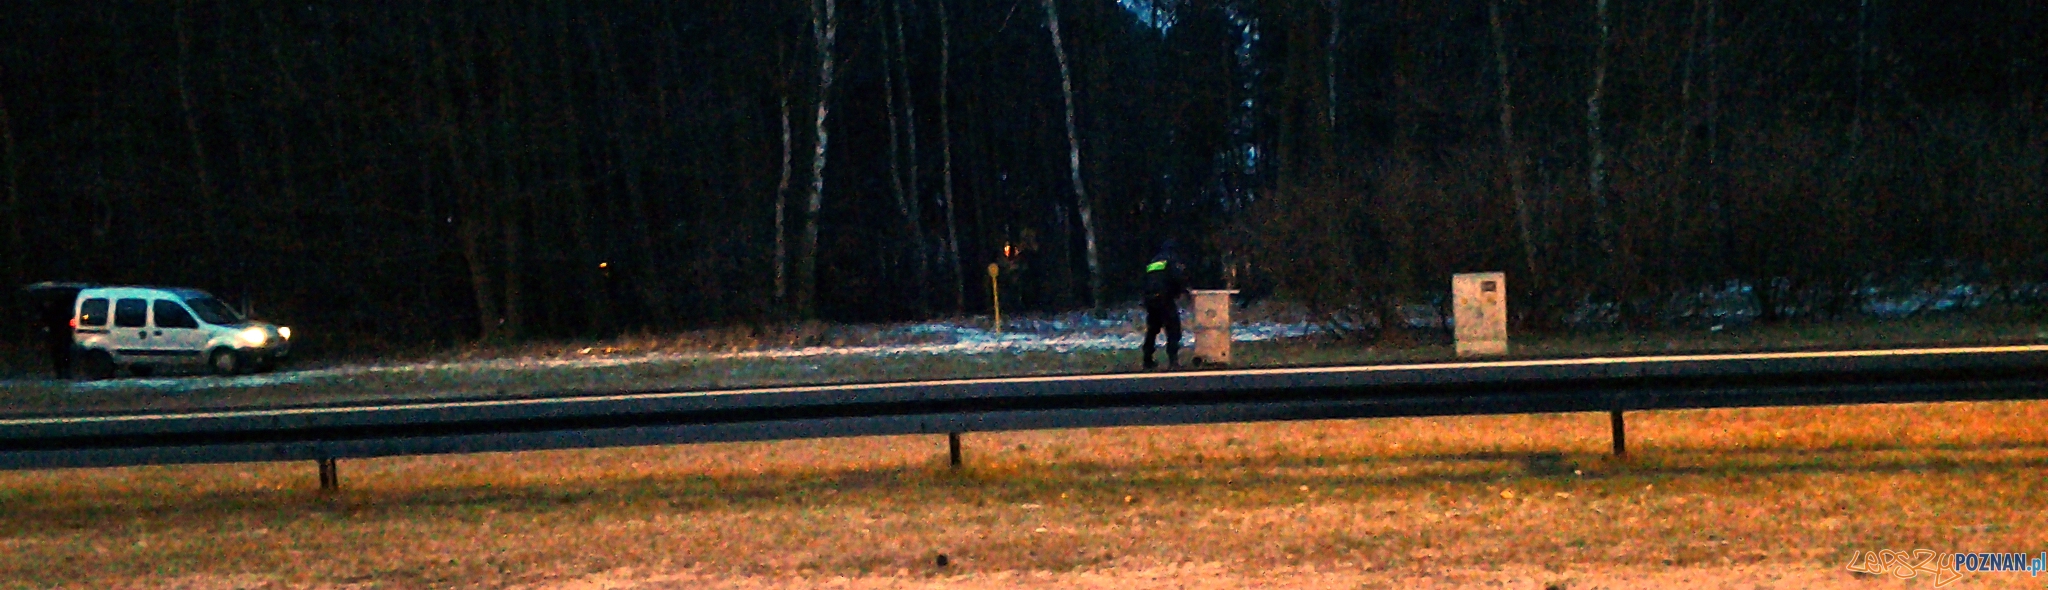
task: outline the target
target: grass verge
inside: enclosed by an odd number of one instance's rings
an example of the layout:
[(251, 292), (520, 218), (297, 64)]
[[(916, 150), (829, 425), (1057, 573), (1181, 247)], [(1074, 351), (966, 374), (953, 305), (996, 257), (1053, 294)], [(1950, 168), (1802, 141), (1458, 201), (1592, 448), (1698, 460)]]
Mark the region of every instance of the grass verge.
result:
[[(1186, 582), (1224, 574), (1271, 582), (1270, 572), (1353, 572), (1396, 585), (1450, 575), (1522, 576), (1541, 586), (1567, 587), (1601, 571), (1753, 568), (1837, 572), (1860, 550), (2040, 551), (2039, 507), (2048, 503), (2048, 402), (2003, 402), (1657, 412), (1631, 415), (1631, 461), (1605, 458), (1607, 418), (1599, 414), (1399, 419), (969, 434), (966, 470), (946, 469), (942, 437), (889, 437), (343, 461), (341, 493), (318, 494), (311, 464), (264, 464), (0, 473), (0, 585), (79, 588), (183, 587), (590, 587), (596, 579), (628, 584), (691, 571), (691, 585), (767, 579), (767, 585), (822, 585), (837, 577), (933, 582), (1166, 571)], [(1965, 584), (1998, 588), (2031, 581), (2021, 574), (1972, 574)]]

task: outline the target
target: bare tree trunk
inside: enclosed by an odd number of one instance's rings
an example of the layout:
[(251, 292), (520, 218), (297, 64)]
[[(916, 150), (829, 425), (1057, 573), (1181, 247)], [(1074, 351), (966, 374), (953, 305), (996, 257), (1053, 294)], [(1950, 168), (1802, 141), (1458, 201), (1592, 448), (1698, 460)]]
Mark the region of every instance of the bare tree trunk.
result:
[(792, 148), (789, 97), (786, 93), (780, 97), (781, 166), (774, 204), (773, 297), (779, 305), (787, 295), (787, 259), (785, 219), (787, 195), (792, 175)]
[[(652, 35), (650, 52), (653, 56), (651, 91), (654, 99), (650, 159), (655, 162), (670, 162), (677, 156), (675, 147), (678, 125), (672, 123), (672, 105), (680, 101), (672, 101), (678, 63), (684, 61), (677, 55), (678, 37), (674, 22), (675, 2), (662, 6), (657, 32)], [(654, 282), (655, 288), (670, 291), (676, 283), (672, 276), (678, 257), (669, 254), (679, 249), (682, 232), (672, 226), (667, 228), (657, 226), (651, 230), (658, 247), (649, 253), (656, 258), (647, 270), (659, 279)], [(672, 185), (675, 175), (668, 165), (650, 166), (653, 182), (660, 186)], [(774, 313), (786, 312), (786, 292), (779, 286), (772, 300)], [(787, 85), (788, 69), (778, 68), (777, 89), (786, 101), (789, 93)], [(670, 301), (664, 301), (660, 306), (670, 310), (672, 316), (686, 314), (687, 310)], [(779, 277), (786, 273), (786, 266), (778, 260), (776, 272)], [(777, 240), (779, 246), (785, 235), (778, 225)], [(668, 202), (673, 196), (657, 196), (657, 202)], [(784, 44), (778, 40), (778, 49)]]
[[(659, 304), (663, 295), (655, 283), (653, 272), (655, 246), (643, 183), (643, 165), (648, 149), (638, 134), (640, 128), (634, 118), (635, 108), (628, 95), (627, 79), (621, 69), (617, 46), (617, 26), (609, 14), (602, 14), (600, 23), (587, 28), (595, 63), (608, 72), (613, 94), (613, 129), (620, 161), (620, 171), (628, 201), (628, 218), (635, 250), (631, 256), (632, 268), (626, 270), (633, 287), (632, 291), (652, 320), (665, 323), (668, 319), (667, 307)], [(603, 35), (596, 33), (600, 24)]]
[(1679, 189), (1671, 191), (1671, 226), (1668, 234), (1672, 244), (1670, 254), (1677, 257), (1685, 240), (1684, 230), (1686, 195), (1684, 188), (1696, 185), (1690, 159), (1690, 152), (1693, 130), (1697, 125), (1697, 117), (1694, 109), (1693, 84), (1699, 47), (1698, 42), (1702, 23), (1705, 0), (1693, 0), (1693, 5), (1684, 42), (1685, 50), (1680, 88), (1679, 140), (1673, 164), (1680, 184)]
[(1699, 52), (1698, 41), (1703, 18), (1702, 13), (1705, 6), (1705, 0), (1694, 0), (1684, 41), (1685, 48), (1680, 87), (1680, 135), (1675, 161), (1680, 170), (1684, 170), (1689, 155), (1691, 132), (1696, 123), (1693, 108), (1692, 90), (1697, 58)]
[(1060, 33), (1056, 0), (1042, 0), (1054, 51), (1060, 68), (1065, 114), (1065, 122), (1069, 148), (1070, 177), (1077, 204), (1077, 211), (1083, 228), (1086, 253), (1086, 261), (1089, 271), (1090, 307), (1100, 307), (1103, 294), (1103, 283), (1099, 262), (1096, 234), (1092, 214), (1092, 207), (1082, 182), (1081, 159), (1076, 122), (1071, 73)]
[[(129, 183), (121, 179), (131, 174), (139, 168), (131, 134), (119, 133), (117, 137), (118, 146), (101, 146), (99, 142), (95, 142), (95, 147), (118, 149), (122, 159), (119, 163), (111, 164), (101, 161), (95, 161), (94, 195), (99, 208), (93, 234), (98, 248), (112, 247), (114, 235), (114, 220), (116, 211), (131, 205), (137, 199), (126, 188)], [(96, 88), (93, 93), (94, 99), (90, 128), (96, 131), (108, 129), (105, 90)], [(95, 266), (94, 270), (98, 272), (113, 271), (104, 262)], [(110, 174), (108, 168), (119, 167)]]
[[(216, 61), (218, 81), (224, 95), (220, 102), (222, 114), (235, 148), (235, 169), (240, 191), (223, 191), (223, 213), (229, 219), (230, 227), (244, 227), (242, 220), (246, 218), (241, 207), (233, 206), (250, 193), (250, 178), (254, 176), (247, 118), (244, 110), (235, 105), (246, 102), (246, 98), (234, 96), (231, 89), (245, 88), (231, 81), (227, 59), (223, 57)], [(234, 273), (228, 277), (227, 284), (237, 285), (245, 291), (243, 299), (247, 300), (246, 292), (256, 282), (247, 269), (249, 256), (234, 256)], [(231, 39), (242, 41), (231, 30), (228, 15), (237, 14), (229, 8), (227, 0), (217, 0), (216, 7), (222, 16), (216, 21), (216, 33), (224, 44)], [(230, 251), (238, 251), (250, 243), (250, 237), (234, 233), (227, 237), (236, 241), (236, 245), (230, 247)], [(222, 49), (219, 53), (232, 53), (249, 50), (244, 48)]]
[(1849, 134), (1850, 153), (1854, 156), (1860, 148), (1865, 89), (1865, 80), (1867, 65), (1867, 57), (1870, 52), (1868, 41), (1868, 24), (1869, 0), (1859, 0), (1858, 11), (1857, 37), (1853, 62), (1854, 72), (1854, 90), (1852, 113)]
[(0, 93), (0, 155), (5, 157), (5, 185), (8, 202), (10, 251), (10, 274), (6, 287), (11, 288), (27, 281), (27, 243), (25, 237), (25, 218), (28, 214), (22, 203), (18, 179), (19, 175), (18, 155), (9, 111), (7, 110), (4, 93)]
[(912, 246), (916, 251), (911, 259), (920, 266), (912, 271), (920, 280), (911, 290), (919, 293), (913, 306), (919, 314), (924, 314), (923, 295), (928, 289), (922, 280), (924, 262), (922, 250), (921, 227), (910, 203), (915, 197), (906, 198), (901, 162), (901, 138), (897, 119), (901, 116), (896, 95), (896, 70), (891, 55), (892, 51), (902, 51), (900, 45), (892, 47), (887, 30), (888, 24), (878, 6), (876, 11), (878, 32), (881, 33), (883, 50), (881, 55), (885, 89), (885, 107), (887, 111), (890, 144), (889, 151), (889, 177), (896, 205), (906, 224), (906, 232), (912, 239)]
[[(283, 40), (279, 25), (264, 17), (264, 29), (272, 40), (269, 51), (272, 60), (276, 91), (268, 94), (275, 112), (281, 113), (288, 112), (287, 100), (306, 101), (306, 94), (303, 88), (298, 86), (292, 76), (282, 51)], [(277, 163), (276, 189), (283, 197), (282, 202), (294, 208), (299, 202), (296, 186), (296, 175), (294, 170), (295, 146), (287, 118), (280, 116), (273, 121), (272, 126), (276, 136), (277, 150), (274, 156)], [(441, 57), (438, 45), (434, 43), (433, 48), (437, 65)], [(445, 70), (438, 70), (438, 79), (445, 81)], [(448, 117), (444, 108), (442, 117)], [(445, 97), (445, 89), (441, 94)]]
[(907, 186), (910, 194), (913, 214), (921, 208), (921, 181), (914, 85), (908, 65), (908, 46), (905, 39), (902, 6), (902, 0), (892, 0), (892, 12), (895, 19), (895, 38), (897, 78), (900, 82), (903, 94), (904, 116), (906, 127), (909, 170)]
[(964, 270), (959, 254), (959, 246), (956, 219), (956, 205), (952, 172), (952, 144), (950, 138), (950, 111), (948, 101), (950, 65), (950, 28), (945, 4), (947, 0), (933, 0), (937, 8), (941, 31), (941, 55), (939, 93), (939, 101), (941, 120), (944, 190), (947, 231), (947, 259), (953, 274), (955, 290), (955, 313), (964, 313)]
[(568, 207), (572, 217), (569, 226), (575, 251), (572, 261), (577, 267), (573, 274), (582, 287), (579, 296), (584, 304), (586, 330), (594, 334), (601, 333), (611, 327), (608, 298), (591, 235), (590, 218), (595, 212), (591, 207), (581, 170), (582, 154), (580, 138), (582, 131), (577, 112), (576, 97), (569, 60), (567, 45), (569, 15), (563, 4), (557, 4), (554, 21), (557, 25), (556, 48), (560, 89), (564, 99), (562, 110), (566, 152), (561, 163), (568, 177), (565, 184), (570, 197)]
[(1529, 285), (1534, 286), (1540, 280), (1537, 245), (1532, 232), (1532, 217), (1524, 188), (1524, 165), (1523, 156), (1515, 140), (1513, 123), (1514, 103), (1512, 99), (1510, 61), (1506, 50), (1504, 26), (1501, 15), (1501, 0), (1497, 0), (1489, 5), (1489, 19), (1492, 30), (1497, 71), (1500, 115), (1499, 119), (1504, 164), (1508, 167), (1511, 197), (1515, 206), (1517, 223), (1522, 243)]
[(1589, 144), (1589, 193), (1593, 201), (1595, 224), (1599, 247), (1611, 262), (1614, 251), (1612, 215), (1606, 195), (1606, 166), (1607, 152), (1602, 129), (1601, 105), (1608, 62), (1609, 29), (1607, 14), (1607, 0), (1595, 0), (1597, 25), (1599, 34), (1592, 84), (1587, 101), (1587, 129)]
[(456, 235), (469, 276), (472, 295), (478, 314), (480, 338), (489, 340), (498, 336), (502, 319), (489, 261), (483, 250), (485, 222), (479, 218), (483, 215), (474, 189), (475, 179), (470, 176), (459, 138), (461, 131), (454, 108), (452, 96), (454, 91), (448, 53), (441, 49), (439, 26), (430, 33), (430, 46), (434, 55), (437, 84), (435, 88), (438, 100), (439, 127), (451, 166), (449, 180), (456, 203)]
[(504, 282), (503, 289), (503, 335), (517, 339), (524, 331), (523, 269), (525, 261), (523, 250), (521, 206), (522, 202), (516, 173), (509, 166), (505, 172), (508, 194), (500, 212), (501, 231), (500, 236)]
[[(458, 53), (468, 106), (468, 130), (475, 149), (472, 165), (476, 168), (475, 177), (463, 179), (472, 187), (485, 186), (494, 161), (504, 174), (506, 184), (485, 192), (472, 188), (472, 217), (479, 243), (475, 247), (484, 269), (497, 283), (501, 300), (494, 333), (501, 338), (518, 338), (523, 332), (523, 263), (518, 191), (513, 155), (509, 154), (511, 142), (501, 140), (499, 152), (494, 159), (492, 147), (493, 127), (503, 128), (487, 122), (482, 86), (476, 71), (478, 47), (477, 32), (465, 17), (467, 7), (457, 6), (452, 11), (452, 22), (460, 34)], [(502, 122), (512, 120), (511, 92), (497, 92), (496, 114), (488, 118)], [(486, 243), (493, 225), (498, 229), (498, 246), (502, 256), (491, 264)], [(492, 55), (510, 55), (499, 35), (492, 34), (492, 47), (480, 49)]]
[(827, 124), (830, 105), (830, 92), (833, 81), (833, 50), (837, 31), (836, 0), (811, 0), (811, 20), (813, 36), (817, 46), (819, 63), (819, 86), (815, 124), (816, 141), (814, 145), (810, 194), (806, 207), (805, 234), (800, 250), (795, 303), (800, 316), (808, 318), (815, 314), (814, 305), (818, 251), (818, 224), (822, 203), (829, 137)]
[[(504, 178), (503, 193), (499, 210), (501, 229), (502, 268), (504, 277), (503, 296), (503, 332), (507, 337), (518, 338), (524, 331), (523, 271), (525, 262), (522, 239), (524, 192), (519, 176), (516, 156), (509, 149), (515, 139), (501, 134), (500, 141), (508, 147), (502, 172)], [(499, 102), (498, 109), (500, 117), (509, 119), (516, 116), (513, 97), (517, 92), (501, 91), (498, 96)], [(501, 55), (510, 55), (500, 47)]]
[(1715, 225), (1716, 240), (1720, 249), (1719, 255), (1711, 257), (1719, 262), (1725, 275), (1734, 254), (1732, 224), (1727, 208), (1721, 199), (1719, 160), (1719, 84), (1721, 75), (1718, 47), (1718, 0), (1706, 0), (1707, 4), (1702, 47), (1706, 53), (1707, 75), (1704, 121), (1707, 136), (1704, 151), (1707, 161), (1704, 181), (1706, 202), (1711, 223)]
[(483, 222), (474, 219), (474, 212), (464, 212), (465, 216), (458, 220), (458, 232), (463, 254), (470, 276), (476, 305), (479, 311), (482, 338), (491, 339), (501, 334), (502, 319), (493, 290), (489, 261), (484, 251)]
[[(219, 223), (218, 212), (221, 208), (216, 198), (208, 167), (208, 160), (199, 126), (197, 111), (189, 80), (190, 40), (186, 25), (185, 4), (182, 0), (175, 5), (173, 22), (179, 53), (175, 74), (183, 118), (194, 159), (194, 172), (201, 210), (208, 212), (208, 223)], [(219, 258), (225, 254), (222, 242), (224, 231), (206, 231), (210, 247), (206, 259), (208, 267), (206, 276), (219, 280)]]
[[(524, 81), (531, 86), (508, 86), (498, 93), (497, 116), (502, 122), (495, 126), (501, 150), (503, 184), (499, 198), (500, 244), (502, 255), (501, 265), (504, 281), (502, 334), (516, 339), (525, 333), (525, 319), (529, 301), (524, 296), (524, 276), (528, 261), (524, 253), (527, 243), (528, 223), (540, 210), (535, 201), (529, 180), (523, 180), (519, 171), (535, 156), (530, 150), (520, 148), (522, 127), (520, 96), (537, 96), (540, 83), (534, 75), (521, 69), (533, 62), (514, 62), (512, 48), (531, 42), (524, 31), (532, 30), (512, 24), (518, 16), (513, 5), (505, 4), (500, 15), (510, 33), (492, 35), (492, 54), (502, 56), (501, 70), (509, 73), (512, 78)], [(518, 35), (508, 40), (506, 34)]]
[(1330, 15), (1330, 27), (1325, 49), (1327, 102), (1326, 107), (1326, 121), (1332, 137), (1336, 137), (1338, 101), (1336, 56), (1339, 45), (1342, 19), (1342, 0), (1328, 0)]
[[(424, 13), (415, 16), (411, 25), (406, 28), (407, 51), (411, 61), (407, 65), (411, 72), (411, 126), (420, 137), (408, 148), (423, 156), (431, 153), (433, 138), (430, 131), (436, 128), (434, 119), (429, 116), (426, 105), (427, 97), (434, 95), (433, 86), (426, 81), (430, 60), (422, 49), (425, 24), (432, 16)], [(411, 160), (417, 165), (420, 231), (423, 240), (430, 242), (438, 241), (438, 236), (434, 235), (440, 226), (440, 216), (434, 199), (436, 179), (432, 157), (418, 157)], [(414, 281), (416, 302), (421, 308), (434, 299), (434, 289), (429, 281)], [(444, 336), (443, 327), (437, 324), (428, 328), (433, 337)]]
[(930, 269), (929, 250), (922, 223), (922, 199), (914, 87), (907, 63), (908, 46), (905, 41), (901, 0), (892, 0), (891, 7), (895, 22), (895, 64), (903, 95), (905, 129), (907, 133), (907, 153), (909, 167), (907, 181), (908, 195), (908, 215), (915, 251), (917, 304), (916, 308), (920, 314), (928, 313), (930, 284)]

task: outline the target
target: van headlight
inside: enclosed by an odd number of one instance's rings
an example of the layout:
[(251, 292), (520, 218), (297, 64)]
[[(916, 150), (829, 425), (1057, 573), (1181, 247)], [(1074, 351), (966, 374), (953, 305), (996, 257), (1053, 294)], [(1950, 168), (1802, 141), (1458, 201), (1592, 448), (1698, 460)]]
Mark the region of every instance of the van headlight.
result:
[(268, 341), (268, 335), (262, 328), (256, 327), (252, 327), (241, 331), (238, 335), (238, 339), (251, 346), (262, 346)]
[(287, 340), (291, 339), (292, 332), (290, 328), (280, 326), (277, 330), (281, 338)]

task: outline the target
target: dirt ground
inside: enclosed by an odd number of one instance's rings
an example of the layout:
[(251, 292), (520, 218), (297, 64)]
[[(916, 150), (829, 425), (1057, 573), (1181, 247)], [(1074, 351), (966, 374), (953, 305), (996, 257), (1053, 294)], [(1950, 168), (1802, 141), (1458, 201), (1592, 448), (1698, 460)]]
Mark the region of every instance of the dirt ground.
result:
[[(1623, 590), (1681, 588), (1693, 590), (1823, 589), (1912, 588), (1912, 581), (1859, 576), (1841, 570), (1795, 569), (1753, 566), (1718, 568), (1680, 568), (1664, 570), (1554, 571), (1508, 568), (1493, 570), (1452, 569), (1421, 572), (1377, 572), (1344, 565), (1328, 572), (1313, 567), (1285, 568), (1251, 574), (1226, 571), (1220, 563), (1095, 569), (1081, 572), (1007, 572), (939, 577), (902, 577), (894, 576), (810, 578), (727, 577), (690, 572), (648, 575), (628, 571), (554, 584), (532, 586), (531, 590), (675, 590), (700, 588), (749, 589), (804, 587), (870, 590), (968, 590), (1014, 588), (1058, 588), (1115, 590), (1300, 589), (1356, 588), (1483, 588), (1509, 590)], [(1950, 588), (1998, 587), (1981, 583), (1959, 584)]]
[[(1936, 587), (1931, 581), (1856, 574), (1840, 569), (1746, 565), (1723, 567), (1569, 569), (1558, 571), (1515, 566), (1492, 569), (1453, 568), (1402, 572), (1375, 571), (1350, 563), (1322, 569), (1312, 566), (1279, 568), (1253, 573), (1233, 571), (1219, 562), (1150, 566), (1111, 567), (1070, 572), (1035, 571), (916, 576), (904, 571), (894, 575), (789, 577), (725, 575), (693, 569), (666, 571), (628, 568), (567, 580), (510, 586), (508, 590), (750, 590), (789, 588), (823, 588), (857, 590), (982, 590), (1011, 589), (1141, 590), (1478, 588), (1508, 590), (1814, 590)], [(292, 586), (255, 578), (193, 578), (169, 582), (166, 588), (205, 590)], [(2043, 584), (2023, 574), (1986, 574), (1959, 580), (1942, 588), (2041, 588)], [(371, 588), (375, 584), (335, 586), (331, 588)]]

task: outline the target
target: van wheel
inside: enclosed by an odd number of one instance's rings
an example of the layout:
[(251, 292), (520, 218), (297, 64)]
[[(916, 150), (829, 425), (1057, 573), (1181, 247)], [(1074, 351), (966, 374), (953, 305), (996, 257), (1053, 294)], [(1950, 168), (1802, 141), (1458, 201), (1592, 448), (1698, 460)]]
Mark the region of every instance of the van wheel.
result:
[(243, 367), (240, 355), (229, 349), (216, 349), (209, 358), (209, 366), (215, 375), (226, 376), (232, 376), (242, 371)]
[(88, 380), (100, 380), (112, 378), (115, 372), (115, 367), (110, 354), (104, 351), (95, 350), (84, 353), (81, 359), (80, 373)]

